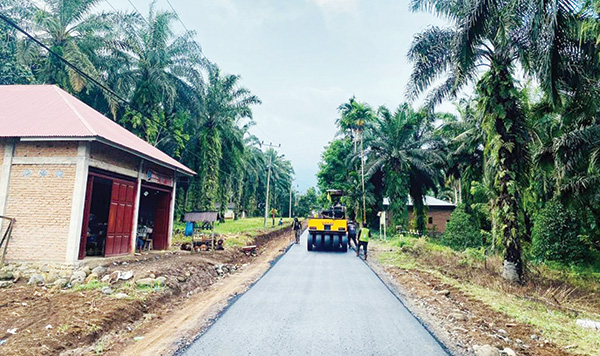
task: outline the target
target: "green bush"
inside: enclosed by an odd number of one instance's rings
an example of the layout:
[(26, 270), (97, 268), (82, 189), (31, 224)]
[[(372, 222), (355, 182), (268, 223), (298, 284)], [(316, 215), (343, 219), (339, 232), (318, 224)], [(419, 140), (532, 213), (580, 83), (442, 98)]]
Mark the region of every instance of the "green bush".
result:
[(532, 233), (532, 254), (534, 258), (543, 261), (554, 261), (567, 264), (584, 262), (589, 253), (589, 249), (585, 239), (578, 235), (578, 228), (577, 221), (574, 214), (565, 207), (559, 201), (553, 200), (548, 202), (544, 208), (535, 216), (534, 227)]
[(442, 242), (448, 246), (456, 250), (463, 250), (467, 248), (477, 248), (482, 246), (482, 239), (479, 225), (473, 217), (465, 211), (464, 206), (460, 205), (453, 211), (442, 238)]

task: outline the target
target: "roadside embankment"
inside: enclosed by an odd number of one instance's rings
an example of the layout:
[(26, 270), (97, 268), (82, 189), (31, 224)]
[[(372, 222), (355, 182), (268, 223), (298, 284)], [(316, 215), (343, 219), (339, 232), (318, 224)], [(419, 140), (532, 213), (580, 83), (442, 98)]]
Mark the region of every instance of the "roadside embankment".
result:
[(505, 349), (508, 356), (513, 352), (520, 355), (595, 355), (600, 348), (600, 330), (582, 327), (581, 320), (600, 320), (600, 281), (586, 276), (577, 277), (557, 273), (542, 266), (529, 266), (527, 282), (523, 285), (515, 285), (507, 282), (501, 278), (501, 260), (498, 256), (486, 257), (481, 249), (458, 252), (423, 239), (408, 237), (397, 237), (388, 241), (374, 240), (370, 245), (374, 261), (368, 262), (394, 289), (407, 306), (455, 354), (473, 354), (474, 350), (484, 347), (494, 354)]
[[(256, 253), (245, 253), (235, 246), (221, 251), (207, 251), (193, 254), (185, 251), (154, 252), (110, 261), (93, 269), (83, 267), (72, 274), (77, 280), (61, 280), (50, 283), (21, 280), (0, 291), (0, 355), (92, 355), (96, 354), (117, 355), (125, 354), (156, 355), (173, 353), (181, 344), (193, 338), (227, 303), (230, 298), (242, 292), (267, 270), (270, 262), (284, 252), (289, 243), (291, 230), (287, 227), (254, 237), (253, 243), (258, 246)], [(166, 335), (156, 335), (157, 330)]]

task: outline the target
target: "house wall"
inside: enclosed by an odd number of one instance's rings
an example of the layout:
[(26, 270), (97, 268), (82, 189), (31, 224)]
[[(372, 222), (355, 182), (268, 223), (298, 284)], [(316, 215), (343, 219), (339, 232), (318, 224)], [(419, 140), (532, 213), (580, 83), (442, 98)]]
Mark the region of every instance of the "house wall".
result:
[[(82, 226), (87, 177), (89, 168), (93, 167), (134, 178), (140, 183), (144, 174), (141, 159), (131, 154), (97, 142), (28, 142), (0, 140), (0, 215), (8, 216), (16, 219), (7, 251), (7, 261), (73, 263), (77, 262)], [(139, 209), (139, 185), (134, 209)], [(135, 241), (135, 226), (132, 237), (132, 246)], [(3, 232), (9, 224), (5, 223), (1, 225)], [(151, 167), (159, 171), (163, 167)], [(174, 171), (166, 170), (172, 175)], [(171, 220), (173, 211), (171, 206)]]
[(446, 226), (452, 212), (452, 210), (438, 210), (434, 208), (430, 208), (428, 215), (428, 222), (430, 217), (432, 218), (432, 224), (427, 224), (428, 230), (444, 233), (445, 232)]
[[(428, 207), (428, 215), (426, 219), (428, 232), (429, 231), (441, 233), (445, 232), (446, 226), (451, 214), (454, 209), (441, 209), (434, 207)], [(409, 212), (410, 220), (414, 219), (412, 207), (409, 207)], [(432, 223), (429, 223), (429, 218), (432, 218)]]
[(131, 177), (137, 178), (138, 176), (141, 159), (133, 155), (104, 144), (97, 142), (92, 142), (90, 153), (90, 166)]
[(14, 157), (73, 157), (77, 156), (78, 146), (78, 142), (73, 141), (71, 142), (18, 142), (15, 147), (14, 153)]
[[(67, 248), (67, 239), (69, 228), (76, 168), (76, 164), (13, 164), (11, 168), (5, 215), (16, 219), (7, 253), (7, 260), (64, 262)], [(54, 151), (50, 149), (45, 154), (49, 156), (62, 151)]]
[(3, 164), (4, 162), (5, 142), (2, 140), (0, 140), (0, 177), (2, 174)]

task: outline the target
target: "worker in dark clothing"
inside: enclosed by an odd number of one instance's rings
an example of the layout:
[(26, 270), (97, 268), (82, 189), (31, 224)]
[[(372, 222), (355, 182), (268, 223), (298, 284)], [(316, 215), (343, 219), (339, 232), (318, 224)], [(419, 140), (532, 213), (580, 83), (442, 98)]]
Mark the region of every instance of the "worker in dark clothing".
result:
[(295, 235), (295, 243), (298, 244), (300, 243), (300, 238), (302, 225), (298, 220), (298, 218), (294, 218), (293, 227), (293, 228)]
[(357, 244), (356, 233), (357, 233), (356, 224), (353, 220), (349, 220), (347, 225), (348, 235), (348, 240), (349, 247), (352, 247), (352, 242), (354, 242), (354, 246), (356, 250), (357, 249), (358, 243)]
[(356, 255), (358, 258), (359, 256), (360, 247), (363, 246), (364, 252), (364, 259), (366, 262), (367, 258), (367, 247), (369, 239), (371, 236), (370, 230), (363, 225), (363, 226), (360, 230), (358, 236), (358, 243)]

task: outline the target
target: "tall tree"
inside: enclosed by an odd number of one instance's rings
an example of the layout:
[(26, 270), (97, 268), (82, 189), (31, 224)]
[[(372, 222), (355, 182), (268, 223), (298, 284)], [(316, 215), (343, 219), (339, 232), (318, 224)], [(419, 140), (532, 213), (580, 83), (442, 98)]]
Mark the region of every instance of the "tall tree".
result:
[(355, 143), (355, 152), (356, 150), (356, 140), (360, 140), (360, 155), (361, 183), (363, 196), (362, 199), (362, 219), (363, 223), (366, 222), (366, 193), (364, 175), (364, 158), (363, 135), (365, 127), (368, 123), (372, 122), (375, 116), (373, 109), (366, 103), (356, 101), (354, 96), (348, 102), (343, 104), (338, 107), (338, 112), (340, 113), (340, 117), (336, 122), (341, 133), (348, 133), (350, 137)]
[(188, 154), (199, 157), (196, 168), (201, 174), (200, 199), (197, 206), (202, 209), (214, 209), (219, 200), (219, 179), (222, 159), (229, 161), (237, 159), (233, 156), (223, 157), (223, 146), (231, 147), (230, 154), (241, 154), (243, 145), (243, 134), (238, 133), (240, 129), (238, 125), (241, 119), (252, 120), (252, 105), (261, 104), (260, 100), (247, 89), (239, 86), (240, 75), (223, 75), (216, 65), (210, 65), (208, 69), (208, 79), (205, 85), (201, 85), (195, 88), (201, 109), (196, 117), (192, 119), (191, 126), (192, 139), (187, 149)]
[[(34, 81), (33, 74), (30, 69), (19, 60), (17, 53), (19, 46), (19, 39), (18, 34), (15, 29), (11, 27), (3, 21), (0, 21), (0, 85), (23, 84), (27, 84)], [(30, 16), (33, 9), (31, 4), (15, 0), (5, 1), (0, 2), (0, 10), (4, 15), (8, 16), (14, 21), (18, 23), (23, 22), (23, 20)]]
[[(45, 0), (40, 3), (32, 19), (31, 27), (37, 38), (50, 48), (54, 52), (97, 80), (102, 82), (102, 76), (92, 61), (96, 51), (100, 50), (105, 43), (102, 34), (111, 29), (111, 25), (115, 23), (114, 13), (94, 13), (93, 9), (100, 0)], [(40, 49), (37, 45), (27, 40), (22, 55), (29, 58), (33, 70), (38, 82), (52, 84), (56, 84), (72, 93), (78, 93), (88, 86), (87, 79), (72, 68), (67, 66), (57, 57)]]
[[(505, 254), (503, 276), (512, 281), (521, 281), (523, 277), (523, 266), (520, 241), (524, 232), (519, 224), (520, 208), (520, 192), (526, 171), (524, 165), (527, 161), (527, 131), (525, 127), (525, 116), (515, 84), (514, 73), (515, 64), (519, 64), (529, 73), (536, 75), (544, 89), (555, 103), (559, 101), (559, 88), (568, 76), (568, 61), (580, 62), (576, 48), (572, 46), (569, 21), (574, 15), (574, 2), (567, 0), (557, 1), (551, 6), (544, 1), (522, 1), (518, 2), (466, 0), (412, 0), (412, 9), (430, 11), (451, 21), (448, 28), (431, 27), (416, 35), (409, 52), (409, 59), (415, 64), (408, 89), (409, 97), (414, 98), (427, 89), (440, 77), (445, 77), (442, 84), (429, 93), (428, 100), (429, 105), (435, 105), (445, 98), (453, 96), (468, 83), (476, 80), (480, 108), (487, 137), (486, 154), (497, 167), (494, 182), (497, 192), (494, 208), (496, 227), (496, 236), (500, 237), (505, 247)], [(487, 67), (483, 73), (481, 67)]]
[(426, 214), (424, 204), (424, 196), (428, 190), (436, 190), (443, 182), (443, 173), (442, 168), (445, 162), (445, 152), (442, 140), (434, 135), (434, 131), (430, 120), (426, 114), (416, 112), (407, 104), (402, 104), (392, 113), (386, 107), (381, 107), (378, 111), (379, 115), (368, 131), (366, 142), (369, 149), (369, 156), (367, 177), (379, 170), (384, 171), (384, 180), (387, 194), (391, 199), (392, 203), (391, 208), (396, 222), (400, 224), (405, 212), (406, 201), (408, 194), (412, 198), (415, 209), (417, 228), (420, 232), (424, 232), (426, 228)]

